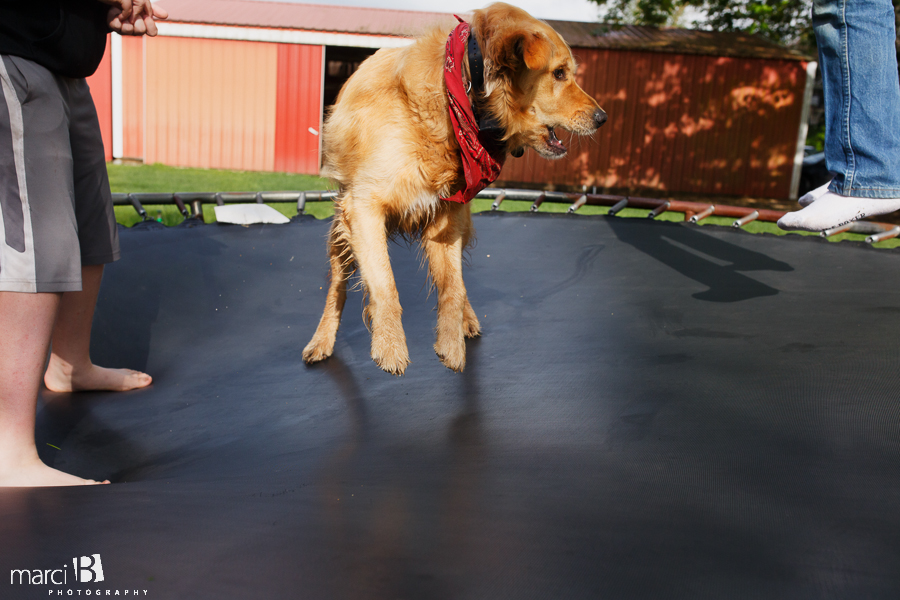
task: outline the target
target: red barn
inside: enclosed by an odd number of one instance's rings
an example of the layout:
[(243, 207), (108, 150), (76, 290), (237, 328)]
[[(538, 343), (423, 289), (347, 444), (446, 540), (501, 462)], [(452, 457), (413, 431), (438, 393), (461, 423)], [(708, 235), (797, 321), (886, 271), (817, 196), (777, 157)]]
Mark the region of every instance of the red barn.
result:
[[(160, 36), (150, 39), (113, 36), (105, 61), (91, 81), (110, 157), (182, 166), (317, 174), (321, 163), (320, 131), (324, 112), (356, 65), (379, 48), (401, 46), (435, 22), (450, 29), (456, 21), (451, 14), (237, 0), (167, 0), (170, 21), (160, 23)], [(520, 160), (510, 158), (500, 178), (507, 185), (595, 186), (606, 189), (749, 195), (784, 198), (796, 195), (814, 63), (783, 48), (748, 35), (627, 27), (614, 30), (601, 24), (550, 21), (572, 47), (579, 62), (579, 82), (610, 113), (610, 122), (592, 139), (573, 140), (567, 159), (545, 162), (530, 151)]]

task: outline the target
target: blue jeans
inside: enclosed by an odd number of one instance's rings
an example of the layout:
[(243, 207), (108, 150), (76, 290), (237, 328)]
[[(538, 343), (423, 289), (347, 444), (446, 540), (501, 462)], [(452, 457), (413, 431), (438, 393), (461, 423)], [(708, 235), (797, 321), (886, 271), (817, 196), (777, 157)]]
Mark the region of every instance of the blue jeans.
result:
[(896, 33), (892, 0), (813, 0), (813, 24), (818, 46), (824, 91), (826, 128), (825, 145), (826, 165), (835, 175), (829, 190), (841, 195), (872, 198), (900, 198), (900, 87), (895, 46)]

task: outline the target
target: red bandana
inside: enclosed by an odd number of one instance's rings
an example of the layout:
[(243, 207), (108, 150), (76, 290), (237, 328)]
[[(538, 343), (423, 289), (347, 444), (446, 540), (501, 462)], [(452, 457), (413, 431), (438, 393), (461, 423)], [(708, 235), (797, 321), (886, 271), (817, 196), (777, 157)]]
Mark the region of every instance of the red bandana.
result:
[(446, 47), (444, 75), (449, 97), (449, 110), (455, 136), (459, 144), (466, 184), (465, 188), (445, 200), (463, 203), (467, 203), (480, 191), (498, 178), (506, 156), (505, 150), (492, 155), (484, 147), (478, 137), (478, 126), (463, 81), (463, 60), (467, 50), (467, 44), (470, 33), (470, 25), (457, 17), (460, 23), (448, 37)]

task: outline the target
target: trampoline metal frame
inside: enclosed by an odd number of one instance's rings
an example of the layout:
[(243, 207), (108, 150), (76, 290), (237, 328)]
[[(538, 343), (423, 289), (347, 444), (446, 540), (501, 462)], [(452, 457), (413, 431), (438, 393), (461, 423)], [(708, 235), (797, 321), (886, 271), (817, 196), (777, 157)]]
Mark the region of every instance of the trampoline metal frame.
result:
[[(685, 221), (695, 224), (710, 216), (735, 218), (732, 227), (741, 228), (754, 221), (776, 222), (784, 215), (784, 211), (676, 200), (590, 193), (573, 193), (519, 189), (489, 188), (481, 191), (476, 197), (482, 199), (494, 199), (490, 210), (497, 211), (504, 200), (533, 200), (530, 212), (537, 212), (543, 202), (570, 203), (567, 213), (572, 214), (585, 205), (610, 206), (609, 215), (613, 216), (626, 207), (651, 210), (647, 218), (654, 219), (665, 212), (683, 213)], [(249, 203), (296, 202), (298, 214), (304, 214), (306, 202), (311, 199), (322, 201), (336, 197), (338, 192), (334, 190), (306, 191), (234, 192), (112, 193), (114, 205), (131, 205), (144, 221), (152, 220), (143, 207), (143, 203), (162, 204), (175, 204), (185, 219), (203, 219), (202, 204), (214, 204), (220, 206), (231, 203)], [(900, 226), (881, 222), (860, 221), (821, 232), (821, 237), (830, 237), (839, 233), (847, 232), (867, 235), (866, 242), (871, 244), (900, 236)]]

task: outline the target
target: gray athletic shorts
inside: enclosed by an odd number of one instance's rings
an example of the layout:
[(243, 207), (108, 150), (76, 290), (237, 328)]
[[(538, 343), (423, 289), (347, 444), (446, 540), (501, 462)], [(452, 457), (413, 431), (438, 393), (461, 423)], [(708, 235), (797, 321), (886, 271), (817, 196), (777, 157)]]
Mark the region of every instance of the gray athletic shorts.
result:
[(0, 59), (0, 291), (33, 292), (81, 291), (81, 266), (109, 263), (119, 259), (119, 245), (98, 118), (86, 81), (57, 76), (38, 64), (18, 57), (3, 55)]

